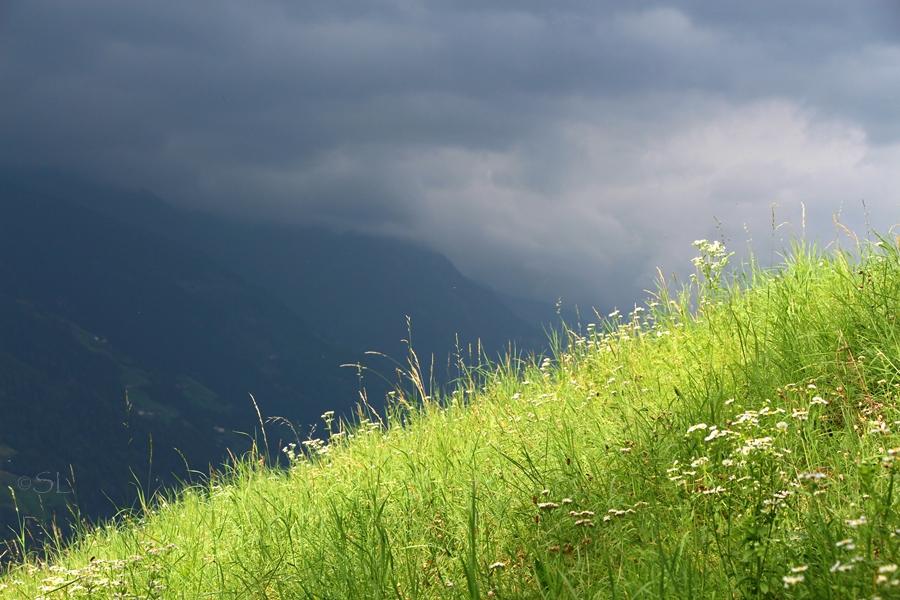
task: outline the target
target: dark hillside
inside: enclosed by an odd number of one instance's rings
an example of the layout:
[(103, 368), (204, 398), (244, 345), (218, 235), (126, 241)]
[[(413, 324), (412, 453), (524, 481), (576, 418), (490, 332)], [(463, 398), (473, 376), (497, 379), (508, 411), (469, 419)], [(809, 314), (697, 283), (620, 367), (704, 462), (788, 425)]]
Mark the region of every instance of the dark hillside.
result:
[[(24, 301), (2, 293), (0, 300), (0, 447), (0, 529), (0, 540), (10, 532), (5, 527), (15, 524), (15, 512), (6, 486), (15, 487), (20, 506), (26, 514), (41, 515), (40, 500), (49, 515), (58, 512), (62, 522), (68, 516), (64, 503), (74, 500), (70, 474), (75, 473), (80, 506), (90, 515), (109, 514), (113, 507), (104, 497), (104, 492), (124, 503), (127, 482), (131, 479), (128, 470), (129, 433), (124, 426), (126, 411), (124, 391), (121, 381), (122, 367), (113, 356), (90, 343), (91, 336), (57, 316), (45, 312)], [(138, 436), (131, 448), (139, 464), (134, 465), (145, 482), (148, 464), (149, 423), (136, 420), (130, 434)], [(193, 455), (205, 449), (194, 447), (194, 436), (179, 436), (176, 428), (156, 432), (157, 447), (176, 446)], [(38, 477), (51, 480), (53, 485), (35, 482)], [(161, 452), (165, 462), (167, 453)]]
[[(339, 365), (358, 362), (358, 355), (325, 342), (272, 295), (241, 280), (204, 255), (153, 234), (51, 197), (30, 193), (0, 179), (0, 448), (3, 454), (3, 477), (34, 476), (43, 471), (67, 473), (72, 464), (82, 508), (93, 515), (112, 505), (103, 496), (120, 501), (127, 480), (127, 451), (133, 454), (132, 468), (144, 473), (149, 465), (149, 435), (153, 435), (153, 472), (162, 475), (185, 468), (176, 446), (195, 469), (206, 470), (207, 463), (220, 463), (227, 445), (239, 451), (247, 446), (247, 439), (231, 431), (253, 432), (257, 418), (247, 392), (255, 394), (264, 415), (281, 415), (300, 425), (314, 423), (325, 410), (349, 411), (358, 399), (357, 371)], [(133, 404), (130, 433), (124, 430), (126, 389)], [(370, 397), (378, 399), (384, 391), (375, 389)]]
[[(491, 359), (507, 351), (511, 340), (519, 351), (544, 350), (547, 340), (541, 329), (519, 317), (492, 291), (464, 277), (446, 258), (418, 244), (354, 233), (336, 233), (319, 228), (243, 223), (173, 208), (150, 193), (118, 190), (54, 172), (0, 170), (24, 187), (54, 194), (200, 250), (247, 280), (268, 290), (323, 336), (359, 352), (375, 350), (401, 360), (406, 357), (407, 315), (411, 322), (413, 346), (423, 363), (435, 356), (436, 376), (445, 375), (448, 356), (459, 347), (467, 353), (470, 345), (477, 352), (478, 341)], [(369, 362), (390, 370), (388, 364)], [(553, 321), (552, 307), (547, 316)]]
[(270, 290), (298, 313), (316, 325), (324, 336), (360, 351), (376, 350), (397, 358), (405, 357), (406, 348), (401, 340), (407, 338), (407, 315), (411, 324), (411, 341), (422, 362), (434, 355), (436, 370), (446, 369), (448, 356), (456, 351), (456, 339), (465, 355), (479, 344), (492, 360), (508, 350), (510, 341), (521, 350), (533, 350), (544, 346), (536, 330), (513, 314), (491, 291), (462, 276), (446, 258), (423, 247), (399, 241), (347, 233), (341, 234), (313, 228), (290, 230), (271, 227), (240, 228), (223, 222), (220, 226), (197, 224), (198, 242), (208, 252), (250, 280)]

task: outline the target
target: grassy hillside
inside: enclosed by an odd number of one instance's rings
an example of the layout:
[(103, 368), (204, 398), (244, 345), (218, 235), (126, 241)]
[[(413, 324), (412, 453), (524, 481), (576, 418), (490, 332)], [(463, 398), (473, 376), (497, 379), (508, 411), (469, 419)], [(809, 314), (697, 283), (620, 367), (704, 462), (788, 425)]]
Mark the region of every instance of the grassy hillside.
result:
[(252, 455), (229, 471), (116, 525), (92, 530), (77, 544), (46, 557), (33, 556), (0, 579), (3, 597), (284, 598), (900, 598), (900, 519), (894, 486), (900, 442), (897, 396), (900, 383), (900, 252), (894, 238), (847, 253), (822, 253), (800, 246), (781, 270), (748, 269), (732, 279), (722, 275), (727, 257), (722, 246), (702, 242), (691, 292), (661, 293), (641, 311), (613, 316), (570, 335), (554, 356), (533, 363), (514, 361), (469, 369), (451, 394), (426, 396), (412, 371), (409, 389), (395, 395), (394, 411), (383, 424), (374, 414), (352, 426), (326, 419), (318, 438), (287, 449), (293, 468), (275, 471)]

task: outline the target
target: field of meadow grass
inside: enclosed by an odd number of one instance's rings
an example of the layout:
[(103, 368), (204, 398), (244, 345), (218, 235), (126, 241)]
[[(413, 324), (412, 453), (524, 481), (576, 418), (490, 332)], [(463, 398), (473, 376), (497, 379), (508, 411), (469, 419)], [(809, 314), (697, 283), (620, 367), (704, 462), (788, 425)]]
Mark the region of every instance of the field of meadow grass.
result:
[(285, 447), (290, 468), (272, 468), (256, 453), (237, 461), (227, 472), (122, 517), (118, 523), (95, 527), (68, 546), (32, 553), (18, 546), (18, 559), (0, 578), (0, 598), (435, 598), (900, 598), (900, 517), (895, 487), (900, 471), (900, 250), (896, 237), (886, 237), (842, 252), (797, 244), (779, 268), (730, 268), (725, 248), (718, 242), (698, 241), (697, 277), (677, 292), (661, 287), (645, 306), (573, 326), (559, 336), (553, 356), (466, 367), (456, 386), (444, 393), (429, 390), (412, 368), (407, 386), (394, 394), (388, 416), (365, 413), (352, 425), (325, 414), (321, 437)]

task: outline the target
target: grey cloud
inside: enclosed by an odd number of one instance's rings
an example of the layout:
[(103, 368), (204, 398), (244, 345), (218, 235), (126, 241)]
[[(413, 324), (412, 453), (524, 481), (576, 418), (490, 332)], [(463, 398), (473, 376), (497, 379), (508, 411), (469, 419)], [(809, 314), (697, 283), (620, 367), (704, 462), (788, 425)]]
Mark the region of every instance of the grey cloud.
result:
[(897, 216), (891, 166), (900, 135), (900, 49), (898, 8), (891, 2), (451, 2), (118, 2), (94, 0), (74, 3), (35, 1), (11, 3), (0, 16), (0, 138), (0, 164), (53, 166), (121, 184), (153, 189), (170, 201), (250, 218), (320, 223), (424, 241), (449, 256), (466, 273), (512, 292), (552, 299), (559, 293), (586, 303), (626, 305), (642, 293), (657, 265), (673, 270), (688, 264), (693, 238), (717, 235), (714, 214), (735, 239), (767, 227), (770, 202), (781, 202), (792, 215), (803, 201), (821, 230), (840, 203), (868, 193), (873, 212), (886, 222)]

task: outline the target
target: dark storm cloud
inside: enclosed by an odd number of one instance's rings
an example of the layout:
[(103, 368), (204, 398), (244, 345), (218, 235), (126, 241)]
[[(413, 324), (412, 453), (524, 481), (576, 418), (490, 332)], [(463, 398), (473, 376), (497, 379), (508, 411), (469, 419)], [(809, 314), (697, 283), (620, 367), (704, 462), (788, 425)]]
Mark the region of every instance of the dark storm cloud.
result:
[(797, 216), (802, 201), (812, 223), (827, 224), (840, 205), (862, 198), (887, 229), (897, 218), (896, 168), (900, 135), (900, 18), (893, 2), (376, 2), (10, 2), (0, 14), (0, 138), (0, 164), (52, 166), (134, 187), (148, 187), (171, 201), (252, 218), (321, 223), (422, 240), (448, 255), (463, 271), (511, 292), (551, 299), (559, 294), (600, 305), (633, 303), (650, 284), (655, 266), (683, 269), (692, 253), (690, 240), (717, 234), (713, 214), (736, 239), (764, 235), (771, 202), (782, 203), (784, 215)]

